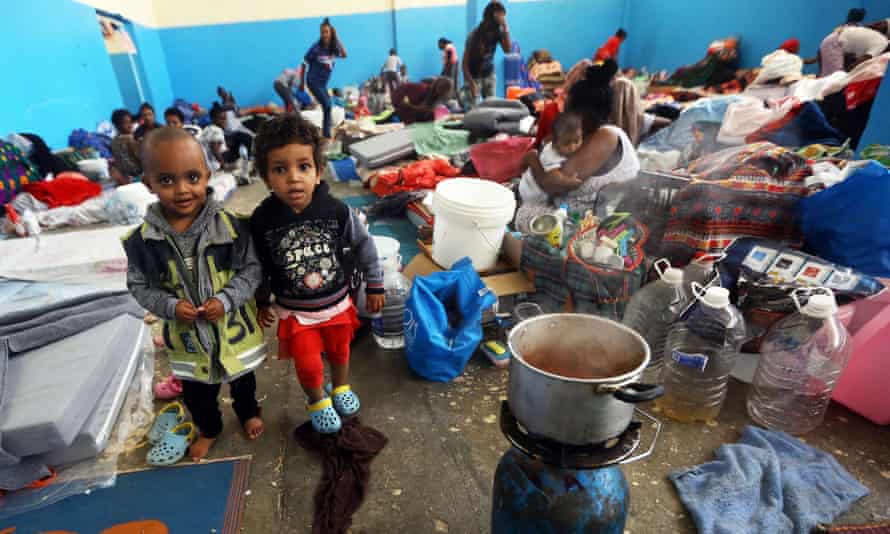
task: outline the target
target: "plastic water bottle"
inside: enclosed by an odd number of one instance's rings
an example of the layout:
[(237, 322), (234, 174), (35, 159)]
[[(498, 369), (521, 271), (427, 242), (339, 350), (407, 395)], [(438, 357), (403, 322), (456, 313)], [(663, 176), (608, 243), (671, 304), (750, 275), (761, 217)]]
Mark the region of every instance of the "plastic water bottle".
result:
[(671, 327), (666, 341), (665, 360), (661, 379), (666, 394), (657, 401), (657, 405), (666, 416), (682, 422), (710, 421), (718, 416), (726, 396), (728, 379), (734, 365), (739, 349), (745, 338), (745, 322), (739, 310), (730, 303), (728, 290), (721, 287), (710, 287), (706, 291), (697, 283), (692, 286), (697, 300), (682, 319)]
[(683, 271), (672, 267), (667, 259), (662, 258), (654, 264), (659, 279), (643, 287), (634, 294), (625, 311), (623, 323), (638, 332), (650, 346), (651, 354), (649, 368), (661, 369), (663, 361), (665, 341), (671, 326), (687, 306), (689, 301), (689, 294), (683, 290)]
[(713, 279), (716, 273), (715, 264), (723, 259), (726, 256), (722, 254), (718, 255), (713, 254), (700, 257), (693, 260), (683, 269), (684, 287), (687, 294), (692, 295), (692, 281), (706, 288), (709, 283)]
[(244, 144), (239, 147), (240, 165), (240, 172), (241, 176), (244, 180), (248, 180), (249, 176), (249, 153), (247, 148)]
[(373, 336), (379, 347), (389, 350), (403, 349), (405, 344), (404, 331), (404, 317), (405, 305), (409, 295), (410, 287), (410, 282), (399, 270), (401, 261), (398, 255), (383, 262), (384, 274), (385, 305), (379, 314), (372, 318), (371, 325)]
[(800, 435), (813, 430), (822, 423), (835, 385), (850, 356), (851, 344), (847, 330), (836, 317), (837, 307), (833, 293), (827, 289), (821, 289), (824, 293), (811, 295), (806, 305), (801, 307), (797, 294), (791, 295), (799, 311), (788, 316), (775, 323), (768, 332), (762, 345), (762, 356), (749, 393), (747, 405), (750, 416), (757, 423), (767, 428)]

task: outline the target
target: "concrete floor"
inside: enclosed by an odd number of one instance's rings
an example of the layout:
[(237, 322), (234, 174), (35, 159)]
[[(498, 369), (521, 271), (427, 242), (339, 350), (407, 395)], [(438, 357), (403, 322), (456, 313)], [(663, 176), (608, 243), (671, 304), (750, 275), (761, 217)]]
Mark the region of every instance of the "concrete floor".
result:
[[(387, 435), (390, 443), (372, 465), (371, 485), (366, 502), (355, 516), (351, 533), (483, 533), (489, 531), (492, 481), (496, 464), (508, 445), (496, 422), (500, 401), (506, 398), (507, 371), (497, 369), (478, 356), (473, 358), (462, 376), (448, 385), (421, 380), (411, 371), (401, 353), (379, 350), (367, 333), (353, 345), (352, 384), (363, 400), (362, 421)], [(270, 359), (257, 374), (267, 433), (255, 444), (243, 439), (232, 410), (225, 410), (226, 429), (210, 455), (215, 458), (252, 454), (250, 490), (242, 531), (249, 534), (310, 532), (313, 494), (320, 476), (320, 462), (300, 448), (292, 438), (292, 430), (307, 419), (304, 398), (290, 363)], [(716, 447), (737, 440), (743, 427), (750, 423), (743, 405), (747, 387), (733, 380), (722, 414), (715, 425), (666, 423), (652, 458), (623, 467), (631, 488), (631, 509), (626, 528), (627, 533), (695, 533), (695, 528), (666, 476), (670, 471), (711, 460)], [(838, 405), (831, 406), (824, 425), (804, 440), (830, 453), (873, 492), (840, 519), (845, 523), (860, 523), (890, 519), (890, 427), (878, 427)], [(240, 188), (230, 203), (236, 211), (249, 211), (265, 193), (262, 184)], [(122, 468), (142, 465), (144, 449), (128, 455)], [(645, 429), (643, 440), (652, 439), (652, 428)], [(346, 195), (358, 194), (352, 188), (337, 190)]]

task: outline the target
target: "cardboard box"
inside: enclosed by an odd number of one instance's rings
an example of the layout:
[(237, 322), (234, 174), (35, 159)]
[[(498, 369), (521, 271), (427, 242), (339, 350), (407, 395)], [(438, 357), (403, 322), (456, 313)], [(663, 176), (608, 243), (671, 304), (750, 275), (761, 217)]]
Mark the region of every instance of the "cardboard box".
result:
[[(520, 271), (513, 271), (508, 273), (490, 275), (481, 277), (483, 283), (499, 297), (504, 297), (524, 293), (533, 293), (536, 289), (533, 283)], [(403, 269), (403, 274), (412, 281), (416, 276), (423, 276), (444, 270), (421, 252)]]

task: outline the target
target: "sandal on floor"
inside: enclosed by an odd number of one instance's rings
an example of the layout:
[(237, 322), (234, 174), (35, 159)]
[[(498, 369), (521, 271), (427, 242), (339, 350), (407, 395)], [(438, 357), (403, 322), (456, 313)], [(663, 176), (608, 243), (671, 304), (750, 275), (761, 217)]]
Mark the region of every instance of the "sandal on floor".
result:
[(332, 397), (334, 407), (339, 415), (344, 416), (351, 416), (355, 414), (359, 411), (361, 405), (357, 395), (351, 389), (350, 385), (343, 385), (333, 389), (331, 384), (327, 384), (326, 390)]
[(190, 445), (195, 439), (197, 435), (197, 430), (194, 424), (190, 422), (184, 422), (172, 428), (165, 433), (160, 441), (153, 446), (149, 451), (146, 458), (148, 464), (154, 466), (167, 466), (175, 464), (181, 460), (185, 455)]
[(147, 435), (148, 441), (154, 444), (161, 440), (166, 432), (184, 422), (185, 418), (185, 408), (180, 402), (176, 401), (166, 405), (159, 411), (154, 423)]
[(181, 395), (183, 390), (181, 380), (171, 374), (163, 380), (155, 384), (153, 390), (155, 399), (162, 400), (171, 400)]
[(332, 434), (337, 432), (341, 429), (342, 423), (337, 411), (333, 408), (331, 398), (326, 398), (309, 405), (308, 409), (313, 427), (319, 434)]

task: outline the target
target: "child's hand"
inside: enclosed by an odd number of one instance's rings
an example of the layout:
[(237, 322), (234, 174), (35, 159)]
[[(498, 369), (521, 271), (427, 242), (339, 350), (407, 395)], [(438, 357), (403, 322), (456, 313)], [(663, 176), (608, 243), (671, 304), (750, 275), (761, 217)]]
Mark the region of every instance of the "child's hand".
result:
[(264, 328), (271, 328), (273, 325), (276, 317), (271, 307), (267, 306), (258, 308), (258, 318), (260, 325)]
[(198, 310), (189, 302), (185, 300), (180, 300), (175, 307), (175, 319), (181, 322), (190, 324), (195, 322), (199, 315)]
[(212, 297), (204, 302), (197, 310), (204, 318), (206, 320), (212, 322), (216, 322), (224, 316), (225, 312), (225, 308), (222, 302), (218, 298)]
[(385, 303), (385, 296), (382, 294), (368, 294), (366, 300), (366, 310), (370, 313), (376, 313), (380, 312), (383, 308)]

